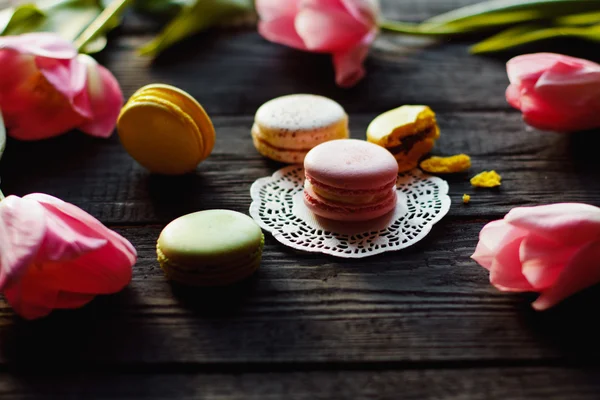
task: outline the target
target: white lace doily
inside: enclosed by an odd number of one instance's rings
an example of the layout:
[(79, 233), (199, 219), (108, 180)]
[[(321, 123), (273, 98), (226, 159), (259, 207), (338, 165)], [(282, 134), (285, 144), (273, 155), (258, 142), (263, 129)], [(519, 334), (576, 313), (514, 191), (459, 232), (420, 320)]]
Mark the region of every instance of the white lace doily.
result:
[(279, 170), (269, 177), (261, 178), (254, 182), (251, 188), (252, 203), (250, 207), (250, 215), (264, 229), (270, 232), (280, 242), (295, 249), (311, 252), (319, 252), (345, 258), (361, 258), (389, 251), (393, 251), (409, 247), (424, 238), (435, 224), (450, 210), (450, 199), (448, 195), (448, 184), (440, 178), (424, 174), (418, 169), (399, 175), (397, 183), (398, 204), (395, 211), (374, 221), (354, 223), (332, 221), (315, 216), (304, 204), (303, 197), (304, 170), (302, 166), (294, 165)]

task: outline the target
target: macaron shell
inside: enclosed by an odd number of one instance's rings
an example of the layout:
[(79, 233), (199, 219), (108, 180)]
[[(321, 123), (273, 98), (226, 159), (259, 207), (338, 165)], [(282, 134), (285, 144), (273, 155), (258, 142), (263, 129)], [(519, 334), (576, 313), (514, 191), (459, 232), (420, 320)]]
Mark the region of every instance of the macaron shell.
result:
[(210, 118), (202, 106), (194, 98), (184, 91), (172, 86), (161, 84), (152, 84), (144, 87), (137, 91), (132, 98), (133, 99), (140, 95), (150, 95), (165, 99), (176, 105), (195, 122), (202, 139), (204, 153), (201, 161), (207, 158), (211, 153), (214, 147), (216, 139), (216, 135), (214, 127)]
[(389, 147), (400, 145), (402, 138), (416, 134), (425, 130), (433, 125), (437, 125), (435, 114), (428, 106), (420, 105), (406, 105), (386, 112), (376, 117), (369, 125), (367, 129), (367, 140), (380, 146)]
[(270, 136), (269, 130), (276, 134), (282, 130), (290, 133), (312, 131), (322, 129), (336, 125), (348, 118), (343, 108), (336, 102), (328, 98), (321, 96), (306, 94), (295, 94), (279, 97), (271, 100), (262, 105), (257, 111), (255, 117), (255, 121), (265, 133), (265, 135)]
[(312, 149), (307, 155), (304, 161), (305, 175), (318, 183), (338, 188), (353, 190), (364, 190), (380, 188), (395, 180), (398, 172), (398, 164), (390, 152), (382, 147), (368, 142), (354, 139), (344, 139), (326, 142)]
[(158, 244), (166, 257), (176, 263), (184, 265), (203, 265), (226, 264), (239, 259), (249, 254), (253, 254), (261, 245), (263, 238), (261, 229), (252, 218), (240, 213), (228, 210), (206, 210), (181, 217), (173, 221), (164, 228), (158, 240)]
[(177, 106), (165, 100), (151, 97), (144, 100), (134, 100), (127, 103), (120, 114), (117, 124), (120, 139), (127, 152), (143, 166), (151, 171), (168, 175), (181, 174), (193, 171), (201, 160), (204, 153), (203, 148), (196, 124), (184, 113)]

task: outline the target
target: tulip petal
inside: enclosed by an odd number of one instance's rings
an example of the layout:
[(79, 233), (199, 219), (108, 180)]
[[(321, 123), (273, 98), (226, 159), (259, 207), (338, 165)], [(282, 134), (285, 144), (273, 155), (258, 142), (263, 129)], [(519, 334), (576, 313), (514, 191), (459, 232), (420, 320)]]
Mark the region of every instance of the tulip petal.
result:
[(78, 293), (66, 292), (63, 291), (58, 294), (55, 305), (55, 308), (69, 309), (81, 307), (88, 303), (95, 298), (95, 295)]
[[(35, 57), (28, 55), (22, 55), (12, 51), (0, 51), (0, 64), (4, 71), (10, 71), (11, 73), (0, 74), (0, 102), (2, 102), (4, 95), (20, 85), (26, 80), (38, 73)], [(8, 103), (2, 109), (6, 107), (12, 104)]]
[(37, 201), (46, 209), (68, 218), (74, 219), (86, 226), (90, 235), (94, 235), (94, 232), (101, 237), (105, 237), (122, 252), (127, 255), (133, 266), (137, 257), (137, 252), (130, 242), (120, 235), (104, 226), (102, 223), (92, 216), (79, 208), (71, 204), (49, 195), (39, 193), (35, 193), (24, 196), (24, 199), (31, 199)]
[(69, 268), (64, 268), (63, 264), (49, 262), (44, 264), (44, 269), (37, 272), (44, 275), (42, 279), (60, 289), (80, 293), (113, 293), (119, 291), (130, 282), (132, 274), (132, 266), (136, 263), (137, 252), (130, 242), (115, 232), (109, 229), (96, 219), (79, 208), (71, 204), (50, 196), (42, 194), (32, 194), (24, 197), (38, 201), (46, 210), (62, 220), (81, 235), (86, 235), (92, 238), (105, 238), (107, 241), (106, 245), (91, 252), (84, 254), (68, 263)]
[(536, 81), (548, 70), (552, 68), (557, 62), (560, 62), (575, 65), (593, 66), (596, 63), (586, 60), (553, 53), (534, 53), (517, 56), (511, 59), (507, 63), (507, 72), (509, 79), (512, 84), (520, 84), (523, 80), (528, 79)]
[(92, 119), (86, 122), (79, 127), (81, 130), (93, 136), (105, 138), (109, 137), (112, 133), (115, 127), (117, 119), (124, 101), (122, 93), (118, 83), (114, 76), (105, 68), (101, 66), (94, 60), (90, 57), (86, 55), (79, 55), (78, 59), (85, 68), (87, 75), (87, 89), (84, 96), (89, 104), (91, 109)]
[(31, 279), (36, 279), (44, 283), (45, 287), (54, 289), (56, 294), (60, 291), (66, 291), (87, 294), (112, 294), (120, 291), (130, 283), (132, 278), (131, 264), (128, 258), (117, 250), (113, 244), (109, 243), (95, 252), (88, 253), (68, 262), (46, 262), (40, 265), (40, 269), (30, 274)]
[(491, 268), (493, 259), (503, 244), (515, 238), (521, 238), (526, 235), (526, 231), (522, 231), (511, 226), (503, 220), (497, 220), (491, 222), (484, 226), (479, 235), (479, 241), (475, 253), (470, 257), (487, 269)]
[(0, 290), (12, 284), (14, 280), (23, 275), (33, 261), (42, 243), (46, 230), (44, 219), (44, 210), (34, 201), (19, 198), (15, 196), (9, 196), (0, 203)]
[(301, 50), (307, 50), (307, 47), (301, 37), (299, 36), (294, 27), (295, 19), (294, 17), (284, 17), (268, 21), (260, 21), (258, 26), (259, 34), (269, 41)]
[(528, 235), (521, 244), (519, 255), (522, 266), (522, 272), (532, 286), (538, 291), (545, 289), (555, 283), (564, 267), (579, 249), (578, 246), (565, 247), (554, 241), (546, 238), (535, 235)]
[(512, 225), (526, 230), (537, 235), (554, 241), (562, 245), (575, 245), (587, 242), (592, 238), (597, 237), (600, 233), (600, 208), (585, 204), (573, 203), (560, 203), (548, 205), (531, 207), (522, 207), (516, 208), (510, 211), (504, 219)]
[(73, 293), (61, 291), (53, 287), (48, 285), (36, 275), (25, 275), (22, 280), (6, 289), (4, 294), (11, 307), (21, 316), (26, 319), (34, 319), (46, 316), (54, 309), (58, 308), (65, 309), (78, 308), (83, 306), (93, 300), (96, 295), (90, 294)]
[(82, 96), (86, 88), (86, 66), (76, 60), (57, 60), (37, 58), (36, 63), (41, 74), (54, 89), (65, 97), (69, 103), (72, 109), (84, 118), (91, 118), (93, 117), (87, 96)]
[(519, 247), (523, 239), (528, 234), (524, 230), (511, 226), (504, 220), (497, 220), (489, 223), (481, 230), (479, 237), (479, 242), (475, 251), (471, 258), (490, 271), (490, 282), (500, 290), (509, 291), (520, 291), (532, 289), (530, 285), (521, 272), (521, 263), (519, 259)]
[(81, 82), (82, 70), (78, 64), (68, 60), (54, 60), (38, 58), (34, 61), (25, 56), (8, 57), (4, 53), (2, 59), (12, 61), (6, 66), (6, 71), (19, 70), (19, 66), (23, 65), (29, 75), (22, 75), (16, 72), (14, 83), (5, 83), (0, 77), (0, 103), (10, 136), (22, 140), (37, 140), (55, 136), (63, 133), (76, 127), (86, 118), (92, 117), (87, 103), (78, 101), (78, 91), (84, 87)]
[(339, 52), (347, 52), (347, 50), (356, 46), (370, 29), (361, 23), (360, 23), (344, 10), (332, 9), (321, 7), (310, 7), (302, 8), (295, 18), (295, 29), (309, 50), (314, 51), (334, 53)]
[(0, 37), (0, 50), (9, 49), (24, 54), (54, 59), (68, 60), (73, 58), (78, 54), (72, 43), (56, 34), (52, 33), (41, 32), (39, 33), (29, 33), (16, 36), (6, 36)]
[(38, 259), (52, 261), (67, 261), (76, 259), (86, 253), (98, 250), (107, 244), (107, 240), (100, 236), (95, 231), (91, 231), (82, 223), (70, 217), (63, 215), (58, 215), (52, 212), (46, 212), (46, 219), (47, 229), (43, 244), (38, 251)]
[(507, 90), (506, 96), (509, 103), (514, 107), (521, 110), (526, 123), (538, 129), (565, 132), (592, 129), (600, 126), (600, 65), (587, 60), (550, 53), (536, 53), (516, 57), (507, 62), (507, 71), (511, 84)]
[(600, 242), (595, 241), (588, 244), (581, 249), (570, 261), (566, 266), (558, 278), (556, 283), (543, 291), (533, 305), (536, 310), (545, 310), (555, 305), (561, 301), (584, 289), (592, 286), (600, 282)]
[(377, 24), (377, 18), (380, 12), (379, 4), (377, 0), (341, 0), (347, 11), (358, 21), (362, 23), (367, 26), (372, 26)]
[(332, 56), (336, 74), (336, 83), (342, 87), (349, 87), (353, 86), (363, 78), (366, 73), (363, 64), (368, 54), (370, 46), (375, 37), (378, 32), (375, 31), (365, 36), (364, 40), (357, 46), (348, 51), (336, 53)]
[(509, 104), (513, 107), (517, 109), (521, 109), (521, 97), (520, 88), (516, 85), (512, 84), (510, 85), (509, 85), (506, 91), (506, 98)]
[(505, 239), (494, 258), (490, 270), (490, 283), (500, 290), (505, 291), (515, 291), (517, 292), (533, 290), (533, 287), (528, 281), (523, 274), (521, 268), (521, 263), (519, 257), (519, 251), (523, 237), (518, 236)]
[(262, 21), (271, 21), (285, 17), (294, 17), (298, 11), (299, 1), (301, 0), (288, 0), (284, 1), (278, 0), (256, 0), (255, 5), (256, 10), (259, 16)]

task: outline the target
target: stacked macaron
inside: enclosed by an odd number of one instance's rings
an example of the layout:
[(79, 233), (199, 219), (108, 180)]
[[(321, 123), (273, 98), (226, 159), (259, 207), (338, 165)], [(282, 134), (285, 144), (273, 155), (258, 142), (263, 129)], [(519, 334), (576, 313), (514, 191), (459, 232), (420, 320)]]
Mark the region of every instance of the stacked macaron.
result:
[(305, 94), (295, 94), (281, 97), (271, 100), (263, 105), (257, 110), (254, 123), (251, 132), (254, 145), (258, 151), (264, 156), (277, 161), (291, 164), (302, 163), (308, 151), (317, 145), (332, 140), (345, 138), (349, 137), (348, 128), (348, 117), (343, 108), (333, 100), (320, 96)]
[(172, 86), (160, 84), (153, 84), (141, 88), (131, 96), (119, 115), (117, 126), (120, 139), (127, 152), (144, 167), (153, 172), (169, 175), (183, 174), (193, 171), (197, 165), (209, 156), (215, 144), (215, 130), (209, 117), (200, 104), (186, 92)]
[(396, 160), (386, 149), (368, 142), (351, 139), (328, 141), (311, 150), (307, 155), (304, 162), (305, 176), (304, 200), (306, 205), (314, 214), (328, 219), (342, 221), (364, 221), (381, 217), (395, 209), (397, 201), (396, 186), (398, 167)]
[(242, 280), (253, 274), (259, 267), (261, 261), (264, 238), (260, 228), (252, 218), (238, 212), (227, 210), (207, 210), (182, 216), (166, 226), (161, 233), (156, 245), (158, 260), (168, 279), (184, 285), (201, 286), (225, 286)]

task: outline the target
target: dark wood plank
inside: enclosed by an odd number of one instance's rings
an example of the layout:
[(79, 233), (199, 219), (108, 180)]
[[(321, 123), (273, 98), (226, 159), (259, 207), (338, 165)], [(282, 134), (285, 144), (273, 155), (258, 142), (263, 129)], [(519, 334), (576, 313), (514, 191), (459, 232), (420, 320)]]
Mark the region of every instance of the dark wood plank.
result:
[(379, 0), (383, 17), (393, 20), (404, 21), (420, 22), (428, 18), (465, 6), (480, 2), (480, 0), (428, 0), (424, 1), (402, 0)]
[(506, 399), (517, 400), (543, 399), (548, 400), (596, 400), (600, 387), (597, 370), (584, 371), (562, 368), (511, 368), (505, 369), (491, 368), (484, 369), (393, 371), (331, 371), (280, 373), (206, 374), (148, 374), (144, 375), (112, 374), (62, 376), (53, 374), (42, 376), (0, 374), (0, 396), (6, 400), (45, 398), (52, 399), (130, 399), (134, 398), (157, 399), (229, 399), (252, 400), (277, 399), (304, 400), (327, 399), (405, 399), (502, 400)]
[[(211, 157), (192, 175), (172, 178), (153, 176), (140, 167), (123, 149), (116, 135), (110, 140), (96, 140), (77, 133), (38, 143), (10, 141), (0, 167), (3, 191), (7, 194), (23, 195), (30, 192), (45, 192), (75, 203), (106, 223), (115, 224), (164, 223), (184, 213), (213, 208), (228, 208), (247, 213), (250, 203), (249, 189), (254, 179), (270, 175), (282, 166), (262, 158), (253, 147), (249, 133), (253, 117), (215, 117), (218, 136), (217, 144)], [(595, 132), (578, 134), (571, 136), (527, 130), (518, 113), (442, 113), (438, 117), (443, 132), (434, 153), (447, 155), (464, 152), (474, 157), (471, 173), (448, 177), (453, 204), (448, 217), (501, 217), (515, 205), (533, 205), (559, 201), (573, 201), (600, 204), (600, 182), (596, 179), (600, 166), (595, 150), (600, 140)], [(494, 169), (503, 175), (503, 186), (496, 190), (476, 190), (470, 186), (469, 177), (480, 171)], [(351, 116), (352, 136), (363, 139), (366, 127), (375, 114), (355, 115)], [(473, 195), (471, 204), (465, 207), (460, 200), (464, 192)]]
[(290, 93), (305, 92), (325, 95), (342, 102), (350, 113), (363, 113), (396, 107), (403, 104), (426, 103), (441, 110), (508, 109), (504, 95), (508, 80), (505, 71), (504, 59), (497, 59), (469, 56), (465, 44), (448, 44), (414, 49), (414, 41), (395, 35), (382, 35), (378, 40), (366, 64), (368, 75), (361, 83), (350, 89), (342, 89), (335, 86), (330, 56), (301, 52), (268, 42), (252, 30), (226, 31), (210, 31), (189, 39), (166, 51), (153, 62), (136, 54), (136, 48), (148, 40), (149, 36), (116, 37), (110, 44), (108, 50), (97, 57), (104, 65), (110, 68), (121, 84), (127, 97), (144, 84), (156, 82), (169, 83), (188, 91), (206, 106), (208, 112), (217, 115), (251, 115), (264, 102), (274, 97)]
[[(502, 294), (489, 285), (486, 271), (469, 259), (484, 221), (442, 223), (420, 245), (402, 252), (389, 253), (364, 260), (346, 260), (292, 251), (268, 237), (262, 268), (253, 279), (227, 290), (187, 290), (167, 284), (156, 261), (154, 243), (162, 227), (123, 228), (118, 230), (135, 245), (140, 255), (132, 284), (119, 295), (101, 297), (81, 310), (58, 312), (45, 319), (29, 322), (16, 318), (5, 302), (0, 309), (0, 369), (23, 368), (80, 371), (91, 369), (112, 370), (117, 364), (137, 370), (147, 368), (169, 369), (189, 365), (195, 369), (259, 368), (276, 371), (290, 363), (301, 363), (307, 368), (349, 368), (346, 364), (359, 366), (387, 364), (387, 368), (405, 368), (467, 365), (478, 366), (531, 363), (569, 363), (598, 365), (600, 358), (599, 332), (592, 317), (600, 294), (599, 290), (590, 290), (545, 313), (534, 312), (529, 305), (534, 296)], [(62, 366), (55, 365), (57, 358), (66, 361)]]

